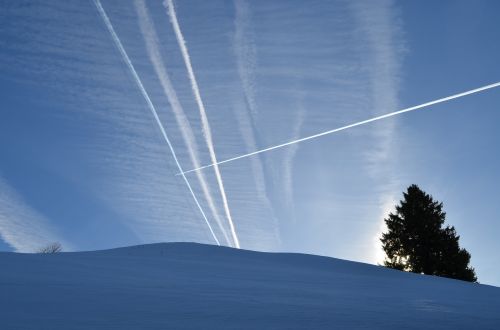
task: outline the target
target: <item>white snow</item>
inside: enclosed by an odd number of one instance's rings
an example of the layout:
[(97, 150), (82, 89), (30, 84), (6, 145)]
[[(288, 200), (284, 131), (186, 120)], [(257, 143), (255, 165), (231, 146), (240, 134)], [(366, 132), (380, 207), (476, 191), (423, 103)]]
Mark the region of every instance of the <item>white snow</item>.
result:
[(205, 329), (270, 329), (397, 328), (500, 329), (500, 288), (435, 277), (405, 273), (371, 265), (318, 256), (295, 254), (263, 253), (191, 243), (167, 243), (129, 247), (103, 251), (44, 254), (0, 253), (0, 329), (180, 329), (190, 328)]

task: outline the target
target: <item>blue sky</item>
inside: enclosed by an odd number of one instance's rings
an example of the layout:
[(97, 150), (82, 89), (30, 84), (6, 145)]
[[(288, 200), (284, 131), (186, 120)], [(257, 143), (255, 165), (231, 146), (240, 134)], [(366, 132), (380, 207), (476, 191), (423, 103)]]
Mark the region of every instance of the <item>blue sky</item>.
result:
[[(48, 242), (61, 241), (66, 250), (85, 250), (163, 241), (191, 241), (215, 243), (181, 176), (153, 117), (92, 1), (1, 2), (0, 18), (0, 87), (2, 92), (0, 130), (0, 250), (32, 251)], [(220, 160), (499, 81), (500, 27), (496, 17), (500, 6), (497, 1), (272, 1), (175, 1), (175, 8), (209, 124), (216, 156)], [(225, 245), (232, 245), (227, 213), (228, 209), (242, 248), (313, 253), (372, 263), (381, 262), (379, 238), (384, 218), (407, 186), (415, 182), (445, 204), (449, 224), (456, 226), (462, 245), (470, 251), (480, 282), (500, 285), (499, 204), (497, 186), (500, 165), (498, 128), (500, 92), (494, 89), (389, 119), (220, 166), (221, 183), (212, 169), (186, 175), (218, 239)], [(165, 128), (183, 168), (188, 169), (212, 162), (200, 112), (168, 12), (161, 1), (101, 1)], [(220, 182), (227, 198), (226, 210)]]

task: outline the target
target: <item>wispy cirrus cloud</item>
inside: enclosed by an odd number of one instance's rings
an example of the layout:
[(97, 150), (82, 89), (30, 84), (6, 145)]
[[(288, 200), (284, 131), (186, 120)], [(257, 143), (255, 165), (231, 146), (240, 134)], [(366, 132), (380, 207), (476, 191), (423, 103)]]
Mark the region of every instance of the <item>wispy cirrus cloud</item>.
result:
[(48, 219), (29, 206), (15, 190), (0, 177), (0, 237), (17, 252), (36, 252), (41, 248), (50, 243), (55, 242), (60, 242), (65, 251), (72, 251), (72, 246), (59, 235)]
[[(378, 9), (368, 1), (353, 5), (344, 1), (316, 2), (306, 6), (290, 6), (285, 2), (236, 2), (236, 11), (221, 2), (192, 3), (183, 2), (178, 14), (185, 23), (182, 28), (190, 44), (189, 49), (210, 118), (218, 158), (223, 159), (361, 120), (386, 111), (385, 106), (397, 101), (397, 77), (399, 70), (401, 36), (390, 28), (400, 26), (393, 2), (381, 2)], [(16, 20), (16, 24), (2, 23), (0, 43), (8, 51), (0, 53), (0, 66), (7, 71), (18, 70), (17, 82), (41, 86), (55, 92), (46, 115), (68, 129), (64, 139), (71, 142), (69, 154), (76, 162), (71, 168), (54, 162), (53, 172), (64, 171), (74, 176), (74, 182), (89, 189), (118, 215), (119, 222), (133, 231), (141, 242), (177, 240), (213, 242), (206, 227), (200, 225), (199, 215), (177, 172), (151, 116), (147, 116), (144, 101), (112, 44), (91, 3), (64, 2), (56, 5), (36, 3), (29, 7), (13, 5), (0, 13), (3, 21)], [(337, 228), (361, 235), (378, 230), (372, 219), (389, 192), (390, 151), (395, 132), (389, 127), (378, 125), (353, 130), (301, 146), (299, 150), (284, 150), (223, 166), (224, 185), (231, 203), (231, 211), (245, 247), (270, 250), (279, 248), (283, 236), (287, 249), (360, 259), (360, 249), (351, 245), (360, 238), (337, 235)], [(137, 11), (132, 2), (118, 5), (103, 0), (109, 15), (154, 104), (160, 109), (171, 109), (137, 24)], [(168, 53), (168, 72), (197, 139), (202, 138), (199, 116), (176, 42), (170, 28), (157, 29), (163, 55)], [(193, 163), (182, 129), (173, 111), (159, 111), (160, 119), (168, 128), (182, 164)], [(163, 27), (170, 27), (159, 2), (149, 4), (152, 18)], [(287, 209), (292, 196), (297, 221), (285, 233), (276, 229), (290, 220)], [(205, 165), (209, 156), (199, 143), (199, 161)], [(192, 180), (194, 190), (200, 197), (206, 195), (197, 180)], [(213, 192), (217, 187), (217, 180), (204, 173)], [(369, 236), (370, 246), (363, 250), (366, 255), (374, 249)], [(214, 205), (221, 203), (220, 196), (213, 196)], [(209, 211), (209, 202), (204, 198), (201, 204)], [(371, 24), (375, 32), (366, 31)], [(12, 51), (17, 56), (4, 56)]]
[[(400, 22), (394, 3), (388, 1), (373, 6), (370, 2), (315, 4), (298, 12), (278, 2), (264, 7), (238, 0), (236, 4), (234, 45), (237, 59), (237, 68), (251, 118), (264, 137), (261, 149), (353, 122), (396, 110), (398, 103), (397, 97), (403, 44)], [(304, 159), (294, 161), (298, 145), (290, 145), (275, 154), (257, 155), (251, 158), (267, 158), (266, 165), (271, 174), (266, 184), (272, 184), (274, 206), (282, 205), (281, 223), (288, 221), (297, 215), (300, 221), (288, 231), (294, 236), (300, 229), (313, 232), (314, 223), (325, 216), (325, 211), (338, 223), (344, 218), (362, 219), (368, 223), (362, 231), (355, 229), (361, 236), (379, 231), (378, 221), (367, 221), (390, 200), (395, 178), (392, 177), (390, 153), (394, 148), (394, 121), (361, 130), (353, 130), (335, 138), (335, 148), (326, 148), (321, 156), (315, 156), (315, 144), (304, 145)], [(338, 181), (356, 181), (356, 176), (373, 182), (369, 190), (358, 194), (357, 198), (351, 197), (355, 184), (348, 188), (337, 184), (325, 191), (322, 183), (308, 191), (307, 184), (317, 178), (304, 181), (304, 173), (294, 172), (295, 161), (302, 167)], [(349, 257), (371, 260), (372, 246), (364, 248), (362, 242)], [(353, 199), (363, 199), (377, 200), (377, 206), (367, 202), (349, 215)], [(300, 188), (298, 200), (293, 203), (293, 179), (298, 179)], [(251, 23), (252, 9), (259, 15), (259, 24)], [(313, 211), (305, 204), (309, 199), (317, 199)], [(324, 148), (332, 139), (315, 142)], [(331, 19), (327, 22), (323, 21), (319, 11)], [(330, 202), (322, 200), (333, 194)], [(291, 245), (298, 244), (293, 237)], [(315, 24), (309, 23), (316, 16)], [(318, 240), (321, 235), (317, 235), (313, 240)], [(296, 207), (299, 215), (292, 211)], [(308, 246), (316, 246), (311, 241)]]
[[(402, 60), (405, 49), (405, 44), (402, 34), (402, 29), (400, 15), (393, 1), (389, 0), (376, 5), (368, 1), (355, 3), (351, 3), (352, 8), (368, 54), (364, 60), (369, 78), (365, 87), (370, 99), (370, 113), (375, 116), (398, 110), (399, 104), (398, 95), (400, 83)], [(394, 156), (397, 151), (397, 139), (395, 131), (396, 119), (392, 119), (377, 124), (371, 131), (371, 136), (377, 143), (371, 148), (365, 151), (368, 171), (377, 182), (378, 186), (379, 215), (378, 223), (373, 224), (374, 248), (374, 257), (367, 257), (373, 262), (380, 262), (381, 248), (379, 240), (380, 234), (384, 227), (383, 218), (387, 215), (387, 211), (396, 198), (394, 194), (400, 184), (398, 180)]]
[[(41, 87), (50, 97), (36, 99), (35, 106), (49, 105), (43, 115), (50, 119), (53, 126), (66, 127), (63, 141), (71, 145), (65, 156), (78, 162), (70, 164), (63, 161), (50, 161), (51, 171), (69, 176), (69, 181), (86, 190), (116, 217), (109, 220), (109, 225), (121, 232), (120, 225), (131, 231), (137, 240), (126, 241), (130, 244), (181, 240), (214, 243), (207, 226), (200, 224), (200, 216), (189, 193), (176, 173), (175, 164), (166, 151), (160, 132), (155, 126), (152, 116), (148, 115), (141, 95), (110, 40), (92, 2), (66, 2), (57, 4), (34, 3), (29, 6), (14, 4), (0, 10), (0, 16), (4, 23), (0, 31), (2, 37), (0, 41), (6, 52), (0, 52), (0, 67), (20, 86)], [(163, 91), (157, 88), (155, 77), (145, 68), (149, 62), (138, 26), (129, 22), (136, 19), (133, 3), (121, 6), (110, 6), (109, 13), (126, 47), (154, 101), (162, 105)], [(94, 235), (108, 246), (114, 245), (114, 239), (97, 230)], [(90, 218), (85, 220), (89, 226), (100, 227), (99, 219)], [(183, 160), (186, 154), (182, 147), (179, 153)], [(183, 143), (174, 135), (174, 144)], [(167, 114), (160, 114), (161, 119), (170, 119)], [(198, 195), (198, 187), (192, 187)]]
[[(283, 188), (285, 204), (288, 209), (289, 209), (292, 220), (295, 221), (295, 217), (293, 195), (293, 171), (294, 159), (300, 146), (296, 144), (289, 147), (284, 157), (283, 164), (283, 172), (282, 170), (283, 184), (284, 188)], [(301, 99), (298, 102), (298, 107), (295, 122), (292, 128), (292, 139), (296, 139), (300, 137), (300, 132), (306, 116), (306, 110), (303, 105)]]
[[(257, 150), (261, 147), (258, 142), (256, 137), (259, 133), (257, 119), (259, 115), (257, 107), (256, 96), (256, 88), (257, 52), (255, 38), (252, 27), (253, 22), (252, 17), (251, 10), (247, 1), (243, 0), (237, 0), (234, 3), (235, 9), (233, 47), (235, 56), (238, 75), (242, 88), (244, 103), (244, 107), (240, 107), (236, 109), (236, 116), (241, 134), (246, 145), (248, 153)], [(255, 157), (250, 160), (251, 164), (252, 172), (254, 178), (259, 199), (266, 204), (268, 208), (272, 210), (272, 205), (267, 195), (266, 179), (262, 161), (260, 157)]]
[(243, 88), (246, 103), (251, 116), (254, 121), (257, 116), (256, 91), (256, 79), (257, 53), (255, 41), (255, 38), (252, 27), (252, 19), (251, 10), (249, 7), (249, 3), (245, 0), (235, 0), (234, 4), (235, 6), (235, 28), (233, 41), (236, 58), (237, 71)]

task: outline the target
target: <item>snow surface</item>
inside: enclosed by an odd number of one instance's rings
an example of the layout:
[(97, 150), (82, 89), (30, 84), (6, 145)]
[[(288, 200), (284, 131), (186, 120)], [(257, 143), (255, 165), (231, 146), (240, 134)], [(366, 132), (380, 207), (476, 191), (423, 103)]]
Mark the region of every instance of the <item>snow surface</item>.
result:
[(209, 329), (269, 329), (398, 328), (500, 329), (500, 288), (435, 277), (405, 273), (371, 265), (318, 256), (295, 254), (263, 253), (191, 243), (167, 243), (129, 247), (102, 251), (47, 254), (0, 253), (0, 329), (182, 329), (186, 328)]

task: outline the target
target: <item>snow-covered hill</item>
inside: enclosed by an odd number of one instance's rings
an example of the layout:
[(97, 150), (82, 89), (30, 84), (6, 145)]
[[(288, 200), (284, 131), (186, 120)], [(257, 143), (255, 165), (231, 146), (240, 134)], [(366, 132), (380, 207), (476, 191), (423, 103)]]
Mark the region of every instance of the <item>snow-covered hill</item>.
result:
[(500, 288), (440, 278), (405, 273), (365, 264), (311, 255), (262, 253), (190, 243), (168, 243), (129, 247), (103, 251), (53, 254), (49, 255), (0, 253), (0, 329), (182, 329), (186, 328), (209, 329), (292, 329), (399, 328), (500, 329)]

